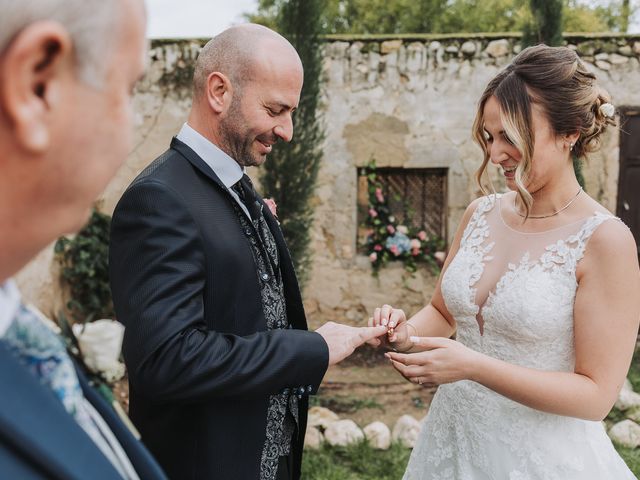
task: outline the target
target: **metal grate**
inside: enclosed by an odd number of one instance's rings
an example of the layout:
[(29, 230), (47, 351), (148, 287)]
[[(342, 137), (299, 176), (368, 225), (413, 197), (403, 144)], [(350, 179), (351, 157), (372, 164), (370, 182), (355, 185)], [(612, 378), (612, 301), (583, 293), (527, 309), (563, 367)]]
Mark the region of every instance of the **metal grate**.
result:
[[(425, 230), (428, 235), (446, 239), (447, 235), (446, 227), (447, 223), (446, 215), (447, 207), (447, 169), (414, 169), (392, 168), (376, 168), (377, 180), (381, 185), (391, 212), (396, 218), (398, 223)], [(366, 188), (366, 183), (360, 182), (358, 188)], [(359, 224), (364, 219), (360, 217)]]

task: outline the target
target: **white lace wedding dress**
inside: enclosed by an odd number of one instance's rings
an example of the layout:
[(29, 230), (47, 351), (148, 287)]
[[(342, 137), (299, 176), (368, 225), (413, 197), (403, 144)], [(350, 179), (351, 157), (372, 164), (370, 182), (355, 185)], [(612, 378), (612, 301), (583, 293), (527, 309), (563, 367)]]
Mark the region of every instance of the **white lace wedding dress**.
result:
[[(573, 306), (577, 286), (575, 271), (591, 235), (600, 224), (615, 217), (599, 213), (579, 222), (542, 233), (523, 233), (510, 228), (503, 220), (501, 209), (506, 208), (505, 196), (498, 195), (482, 198), (464, 232), (459, 250), (443, 276), (441, 289), (447, 308), (457, 321), (457, 340), (475, 350), (511, 363), (547, 371), (574, 371)], [(438, 387), (405, 474), (404, 480), (623, 480), (636, 478), (616, 452), (601, 423), (540, 412), (510, 400), (472, 381), (460, 381)]]

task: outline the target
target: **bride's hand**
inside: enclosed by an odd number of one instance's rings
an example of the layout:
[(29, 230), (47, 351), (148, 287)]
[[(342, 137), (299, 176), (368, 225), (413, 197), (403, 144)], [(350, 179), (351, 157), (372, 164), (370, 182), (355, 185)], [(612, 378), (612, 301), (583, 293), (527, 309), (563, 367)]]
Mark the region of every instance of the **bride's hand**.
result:
[(393, 366), (400, 374), (413, 383), (426, 386), (435, 386), (467, 379), (472, 379), (473, 375), (472, 369), (478, 362), (479, 353), (454, 340), (440, 337), (410, 337), (415, 346), (423, 351), (405, 354), (390, 351), (385, 354), (391, 361)]
[(369, 318), (368, 326), (375, 326), (382, 325), (387, 327), (387, 334), (379, 337), (368, 342), (371, 346), (378, 347), (382, 346), (396, 350), (403, 351), (407, 351), (412, 348), (413, 344), (409, 339), (409, 335), (415, 332), (415, 328), (409, 332), (406, 315), (404, 311), (385, 304), (381, 307), (375, 309), (373, 316)]

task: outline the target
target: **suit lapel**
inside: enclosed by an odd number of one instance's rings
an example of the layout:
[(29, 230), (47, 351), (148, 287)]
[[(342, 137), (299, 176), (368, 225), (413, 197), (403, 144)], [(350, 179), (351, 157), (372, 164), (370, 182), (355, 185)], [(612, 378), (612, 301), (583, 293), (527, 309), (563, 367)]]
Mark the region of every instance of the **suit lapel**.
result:
[(10, 445), (33, 465), (39, 465), (49, 478), (72, 479), (117, 479), (121, 477), (89, 437), (66, 411), (58, 399), (45, 387), (39, 383), (36, 377), (24, 368), (0, 340), (0, 443)]
[(294, 328), (306, 330), (307, 324), (301, 295), (297, 278), (289, 250), (278, 222), (260, 196), (259, 201), (261, 202), (263, 215), (273, 235), (277, 245), (280, 259), (280, 266), (285, 292), (288, 319), (293, 324)]
[[(280, 265), (285, 291), (285, 295), (287, 307), (287, 314), (294, 327), (298, 329), (307, 329), (307, 325), (301, 296), (297, 279), (288, 248), (277, 221), (273, 216), (261, 197), (258, 194), (258, 198), (262, 206), (262, 212), (273, 235), (277, 245), (280, 258)], [(216, 174), (213, 171), (192, 149), (178, 139), (174, 137), (170, 147), (178, 152), (183, 156), (203, 174), (209, 178), (220, 188), (227, 193), (231, 201), (235, 201), (228, 192), (226, 187)], [(255, 232), (255, 227), (251, 225), (254, 230)]]
[(112, 406), (107, 403), (98, 392), (97, 390), (90, 386), (83, 372), (76, 367), (80, 383), (84, 396), (93, 406), (105, 421), (121, 445), (135, 469), (138, 475), (142, 479), (162, 479), (166, 478), (160, 467), (139, 440), (135, 438), (131, 432), (119, 417)]
[[(214, 182), (219, 188), (228, 193), (228, 190), (224, 184), (207, 163), (186, 144), (174, 137), (171, 143), (170, 148), (178, 152), (203, 174)], [(231, 197), (229, 193), (230, 199)]]

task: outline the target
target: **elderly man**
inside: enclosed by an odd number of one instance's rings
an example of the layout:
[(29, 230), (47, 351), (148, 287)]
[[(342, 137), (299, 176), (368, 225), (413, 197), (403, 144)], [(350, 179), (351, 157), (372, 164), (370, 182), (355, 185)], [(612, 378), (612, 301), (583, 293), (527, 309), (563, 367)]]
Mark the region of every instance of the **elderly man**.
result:
[(240, 25), (223, 32), (204, 47), (195, 66), (193, 103), (189, 118), (169, 148), (132, 183), (117, 206), (113, 217), (110, 258), (111, 282), (117, 316), (125, 325), (124, 354), (129, 371), (132, 419), (170, 477), (195, 479), (299, 479), (309, 393), (315, 393), (329, 365), (339, 362), (365, 341), (386, 333), (386, 327), (358, 328), (329, 323), (309, 333), (292, 263), (276, 219), (253, 189), (244, 167), (262, 165), (277, 140), (290, 141), (293, 135), (292, 114), (298, 105), (304, 71), (295, 49), (279, 34), (258, 25)]
[(145, 52), (145, 10), (141, 0), (0, 0), (0, 206), (0, 426), (0, 477), (4, 479), (162, 479), (166, 478), (151, 456), (127, 428), (110, 405), (104, 402), (75, 368), (60, 339), (20, 302), (19, 293), (10, 278), (40, 250), (62, 234), (76, 231), (87, 220), (91, 205), (128, 154), (131, 137), (130, 93), (143, 72)]

